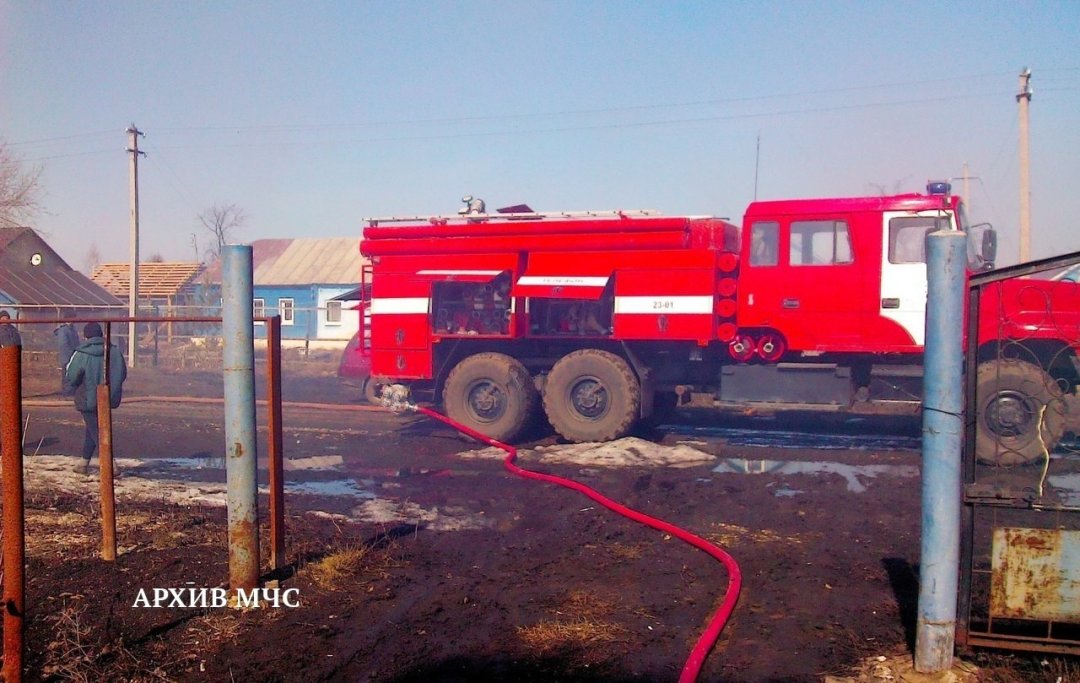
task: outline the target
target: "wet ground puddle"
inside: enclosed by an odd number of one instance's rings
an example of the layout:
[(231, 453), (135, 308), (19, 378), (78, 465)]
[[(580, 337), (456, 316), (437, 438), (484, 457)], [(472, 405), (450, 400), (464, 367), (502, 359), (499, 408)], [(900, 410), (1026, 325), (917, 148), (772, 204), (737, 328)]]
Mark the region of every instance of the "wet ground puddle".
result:
[[(793, 461), (758, 459), (726, 458), (713, 468), (712, 472), (719, 473), (786, 475), (840, 475), (846, 482), (848, 492), (861, 493), (867, 490), (864, 480), (881, 476), (898, 477), (914, 477), (920, 473), (917, 465), (898, 465), (876, 464), (856, 465), (827, 461)], [(805, 491), (784, 486), (773, 492), (777, 497), (788, 497), (798, 495)]]

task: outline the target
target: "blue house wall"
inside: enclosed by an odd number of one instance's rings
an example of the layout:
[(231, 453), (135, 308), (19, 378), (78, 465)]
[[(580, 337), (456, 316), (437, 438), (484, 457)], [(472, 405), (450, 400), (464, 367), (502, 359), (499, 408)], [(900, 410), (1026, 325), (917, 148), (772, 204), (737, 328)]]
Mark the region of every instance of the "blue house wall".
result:
[[(253, 296), (256, 300), (263, 299), (264, 315), (280, 314), (281, 299), (291, 299), (293, 303), (293, 319), (291, 323), (283, 318), (281, 329), (282, 339), (315, 339), (317, 335), (318, 321), (318, 311), (314, 310), (317, 306), (316, 287), (312, 285), (296, 286), (254, 285)], [(265, 338), (265, 326), (256, 324), (255, 338)]]

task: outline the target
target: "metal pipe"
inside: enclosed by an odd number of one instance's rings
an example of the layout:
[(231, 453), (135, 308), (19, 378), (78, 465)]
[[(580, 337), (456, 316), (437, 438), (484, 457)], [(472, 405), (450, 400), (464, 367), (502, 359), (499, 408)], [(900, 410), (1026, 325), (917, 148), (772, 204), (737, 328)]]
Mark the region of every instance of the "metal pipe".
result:
[(112, 422), (110, 400), (110, 390), (107, 384), (97, 385), (97, 415), (99, 435), (98, 447), (102, 527), (102, 559), (106, 561), (115, 561), (117, 554), (114, 477), (112, 445)]
[(99, 438), (98, 447), (102, 525), (102, 558), (106, 561), (115, 561), (117, 552), (116, 539), (115, 496), (112, 444), (112, 424), (109, 381), (111, 368), (111, 324), (105, 321), (104, 330), (104, 342), (103, 373), (102, 382), (96, 386), (96, 402)]
[(5, 682), (17, 682), (22, 680), (24, 645), (25, 595), (25, 535), (21, 405), (21, 348), (16, 346), (0, 347), (0, 463), (2, 467), (3, 509), (3, 657), (2, 677)]
[(230, 588), (250, 590), (257, 586), (259, 577), (256, 426), (254, 380), (253, 289), (252, 247), (243, 245), (228, 245), (222, 248), (223, 278), (223, 357), (229, 561)]
[(960, 534), (961, 453), (964, 434), (963, 371), (963, 333), (966, 263), (966, 233), (948, 230), (931, 233), (927, 239), (928, 290), (924, 377), (922, 458), (922, 528), (919, 595), (914, 666), (919, 673), (935, 673), (947, 670), (952, 666), (955, 636)]
[(272, 569), (279, 569), (285, 566), (284, 487), (281, 378), (281, 316), (270, 316), (266, 322), (267, 342), (267, 415), (269, 458), (269, 500), (271, 556)]

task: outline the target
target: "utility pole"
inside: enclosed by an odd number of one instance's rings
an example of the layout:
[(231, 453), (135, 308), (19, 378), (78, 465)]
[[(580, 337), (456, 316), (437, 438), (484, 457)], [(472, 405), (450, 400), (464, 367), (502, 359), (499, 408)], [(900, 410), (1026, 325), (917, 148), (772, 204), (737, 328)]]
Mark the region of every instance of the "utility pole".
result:
[(950, 178), (950, 180), (963, 180), (962, 198), (963, 198), (966, 206), (968, 219), (972, 221), (972, 207), (973, 203), (971, 198), (969, 180), (978, 180), (981, 182), (981, 177), (970, 175), (969, 170), (968, 162), (964, 162), (963, 167), (963, 172), (962, 176)]
[(1015, 96), (1019, 106), (1019, 119), (1020, 181), (1020, 263), (1027, 263), (1030, 259), (1030, 170), (1029, 147), (1029, 106), (1033, 92), (1030, 87), (1031, 69), (1025, 68), (1019, 76), (1019, 93)]
[[(137, 315), (138, 273), (139, 269), (139, 205), (138, 182), (138, 159), (140, 155), (145, 156), (145, 152), (138, 150), (138, 138), (145, 135), (132, 123), (126, 130), (129, 137), (129, 145), (126, 151), (131, 154), (129, 180), (129, 193), (131, 240), (131, 256), (129, 286), (129, 317), (134, 319)], [(133, 319), (129, 324), (128, 355), (128, 366), (134, 368), (136, 364), (137, 342), (137, 325)]]
[(964, 161), (963, 168), (963, 199), (968, 202), (969, 212), (971, 204), (969, 189), (969, 172), (968, 163)]

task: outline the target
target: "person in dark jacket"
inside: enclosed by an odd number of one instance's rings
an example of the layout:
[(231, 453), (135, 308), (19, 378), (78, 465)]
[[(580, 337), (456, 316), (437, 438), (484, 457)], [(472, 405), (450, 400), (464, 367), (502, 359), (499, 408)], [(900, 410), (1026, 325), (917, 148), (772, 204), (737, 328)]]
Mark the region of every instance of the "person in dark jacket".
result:
[(13, 346), (21, 346), (21, 337), (15, 326), (7, 322), (10, 318), (10, 314), (5, 310), (0, 310), (0, 347)]
[[(75, 406), (82, 416), (85, 424), (85, 433), (82, 454), (84, 462), (82, 469), (88, 472), (90, 460), (98, 446), (99, 437), (97, 413), (97, 386), (104, 383), (105, 345), (100, 324), (92, 322), (84, 325), (83, 334), (85, 341), (76, 348), (67, 366), (65, 376), (65, 393), (73, 393)], [(122, 386), (127, 375), (126, 364), (122, 353), (115, 344), (109, 344), (109, 399), (111, 408), (119, 407), (122, 397)]]
[[(79, 344), (79, 336), (73, 325), (69, 322), (65, 322), (54, 330), (54, 334), (56, 338), (57, 350), (57, 358), (60, 377), (60, 389), (62, 393), (67, 391), (65, 380), (67, 366), (75, 350)], [(73, 316), (70, 313), (64, 317), (69, 318)]]

